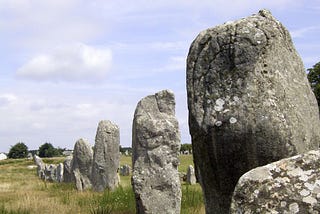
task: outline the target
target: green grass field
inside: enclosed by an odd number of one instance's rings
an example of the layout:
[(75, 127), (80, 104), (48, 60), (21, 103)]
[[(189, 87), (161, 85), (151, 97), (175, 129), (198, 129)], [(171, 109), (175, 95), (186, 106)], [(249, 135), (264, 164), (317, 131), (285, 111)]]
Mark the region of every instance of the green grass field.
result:
[[(135, 203), (133, 191), (131, 185), (131, 180), (130, 176), (121, 176), (121, 185), (113, 192), (107, 191), (100, 193), (90, 191), (78, 192), (75, 188), (73, 184), (57, 183), (51, 183), (40, 180), (37, 176), (35, 168), (31, 169), (27, 166), (34, 165), (33, 161), (24, 159), (10, 160), (0, 161), (0, 214), (31, 214), (36, 213), (53, 214), (57, 213), (62, 214), (66, 213), (93, 214), (103, 214), (107, 213), (124, 214), (135, 214)], [(201, 189), (199, 185), (187, 185), (182, 183), (182, 198), (181, 213), (192, 214), (205, 213)], [(181, 155), (180, 160), (179, 172), (186, 172), (188, 166), (193, 164), (191, 155)], [(126, 164), (131, 165), (131, 157), (121, 156), (121, 165)], [(58, 163), (63, 161), (63, 158), (54, 158), (50, 159), (43, 159), (47, 163)]]

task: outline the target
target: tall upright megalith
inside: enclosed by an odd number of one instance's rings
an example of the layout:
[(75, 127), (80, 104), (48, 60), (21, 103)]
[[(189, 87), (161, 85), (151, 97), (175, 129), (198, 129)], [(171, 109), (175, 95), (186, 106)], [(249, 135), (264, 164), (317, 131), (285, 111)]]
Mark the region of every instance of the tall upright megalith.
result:
[(75, 179), (72, 169), (72, 167), (73, 163), (72, 165), (73, 156), (72, 155), (67, 157), (66, 158), (63, 163), (63, 172), (64, 170), (63, 177), (63, 182), (68, 183), (73, 183)]
[(92, 173), (91, 179), (92, 181), (93, 189), (97, 191), (103, 191), (107, 188), (111, 190), (118, 186), (119, 182), (119, 177), (117, 172), (119, 168), (120, 160), (120, 155), (119, 151), (120, 141), (119, 129), (117, 125), (108, 120), (104, 120), (99, 122), (97, 130), (96, 135), (94, 150)]
[(258, 14), (236, 21), (227, 23), (201, 32), (191, 45), (187, 61), (187, 86), (189, 117), (189, 126), (192, 137), (193, 151), (196, 170), (196, 174), (204, 192), (206, 209), (207, 213), (228, 213), (232, 193), (237, 181), (241, 175), (252, 168), (309, 150), (317, 148), (320, 141), (320, 129), (319, 114), (316, 100), (309, 86), (303, 64), (293, 45), (290, 35), (284, 26), (272, 16), (269, 11), (261, 10)]
[(88, 141), (81, 138), (75, 144), (73, 153), (72, 166), (72, 171), (76, 184), (77, 189), (80, 191), (88, 189), (90, 189), (92, 186), (90, 178), (91, 178), (92, 166), (93, 156), (92, 149)]
[(132, 182), (136, 199), (137, 212), (141, 214), (149, 214), (153, 213), (162, 214), (166, 213), (175, 214), (180, 213), (181, 193), (179, 176), (177, 167), (179, 163), (178, 157), (180, 148), (180, 134), (178, 126), (178, 122), (175, 116), (175, 103), (174, 94), (166, 89), (153, 95), (148, 96), (142, 99), (138, 104), (134, 115), (132, 135), (133, 160), (133, 173)]

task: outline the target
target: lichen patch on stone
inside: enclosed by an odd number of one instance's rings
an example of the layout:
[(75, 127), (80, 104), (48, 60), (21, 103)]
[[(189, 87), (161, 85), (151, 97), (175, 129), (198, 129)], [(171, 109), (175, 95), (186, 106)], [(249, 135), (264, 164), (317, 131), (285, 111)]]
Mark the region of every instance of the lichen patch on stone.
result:
[(320, 176), (320, 152), (311, 151), (310, 152), (285, 159), (260, 167), (254, 169), (244, 174), (239, 180), (234, 192), (231, 207), (231, 213), (236, 213), (235, 210), (242, 211), (239, 213), (256, 213), (257, 207), (259, 207), (259, 213), (272, 213), (276, 212), (281, 213), (320, 213), (320, 180), (318, 179)]
[(232, 116), (229, 120), (230, 124), (233, 124), (237, 122), (237, 119), (233, 117)]

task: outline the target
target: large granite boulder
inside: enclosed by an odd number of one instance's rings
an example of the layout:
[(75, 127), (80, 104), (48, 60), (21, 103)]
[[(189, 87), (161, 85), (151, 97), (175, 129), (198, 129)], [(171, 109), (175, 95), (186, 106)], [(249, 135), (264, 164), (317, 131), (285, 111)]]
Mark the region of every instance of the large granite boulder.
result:
[(90, 145), (87, 141), (83, 139), (79, 139), (75, 144), (74, 148), (72, 164), (72, 170), (75, 180), (77, 189), (80, 191), (88, 189), (90, 189), (92, 186), (90, 178), (91, 178), (92, 167), (93, 159), (93, 154), (92, 149)]
[(273, 17), (269, 11), (263, 10), (257, 14), (237, 21), (227, 23), (201, 32), (191, 45), (187, 61), (187, 86), (189, 117), (189, 126), (192, 139), (196, 174), (204, 192), (206, 209), (207, 213), (228, 213), (232, 192), (240, 176), (247, 171), (255, 167), (262, 165), (312, 149), (318, 148), (320, 140), (320, 125), (318, 108), (315, 97), (310, 88), (302, 62), (294, 47), (289, 33), (283, 25)]
[(142, 99), (138, 104), (134, 115), (132, 139), (133, 157), (133, 173), (132, 182), (136, 199), (137, 213), (161, 214), (164, 213), (176, 214), (180, 213), (181, 193), (179, 176), (177, 167), (179, 163), (180, 136), (177, 119), (175, 117), (175, 103), (174, 94), (169, 91), (165, 90), (159, 92), (154, 95), (148, 96)]
[(295, 213), (320, 213), (320, 150), (313, 150), (307, 153), (278, 161), (264, 166), (253, 169), (241, 176), (236, 186), (232, 200), (231, 209), (231, 213), (280, 213), (284, 214)]
[(119, 182), (119, 177), (117, 173), (120, 163), (120, 151), (119, 153), (120, 140), (119, 129), (117, 125), (107, 120), (99, 122), (97, 130), (94, 149), (93, 166), (92, 171), (92, 175), (91, 179), (94, 190), (99, 191), (103, 191), (107, 188), (111, 190), (118, 186)]

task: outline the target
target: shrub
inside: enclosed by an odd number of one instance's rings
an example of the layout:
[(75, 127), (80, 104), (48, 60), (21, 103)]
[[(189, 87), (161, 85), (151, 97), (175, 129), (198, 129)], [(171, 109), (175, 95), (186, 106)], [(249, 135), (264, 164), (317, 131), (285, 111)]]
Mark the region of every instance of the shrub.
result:
[(62, 153), (61, 149), (57, 149), (50, 143), (46, 143), (42, 145), (39, 148), (39, 156), (42, 157), (50, 157), (61, 156), (62, 154)]
[(10, 152), (9, 150), (8, 158), (16, 159), (21, 158), (26, 158), (28, 154), (28, 148), (24, 143), (20, 142), (11, 147)]

